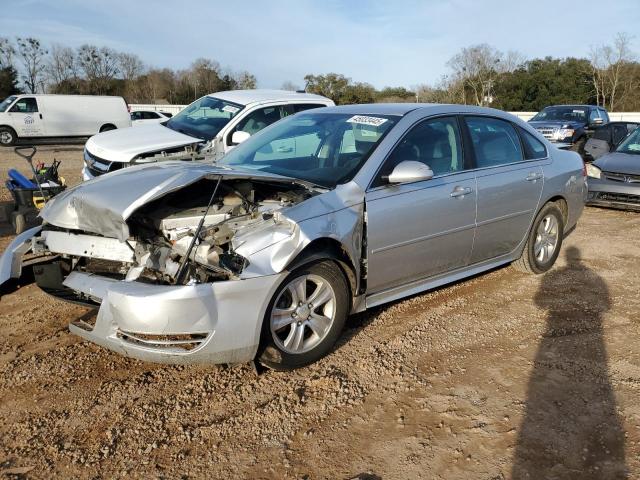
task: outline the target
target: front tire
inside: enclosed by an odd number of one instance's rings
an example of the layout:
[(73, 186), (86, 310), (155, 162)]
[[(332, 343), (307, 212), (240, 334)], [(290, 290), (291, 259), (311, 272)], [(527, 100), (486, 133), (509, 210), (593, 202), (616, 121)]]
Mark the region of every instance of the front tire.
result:
[(350, 294), (346, 278), (339, 266), (333, 261), (326, 260), (302, 266), (291, 273), (276, 291), (268, 307), (263, 323), (261, 347), (258, 354), (258, 361), (265, 366), (277, 370), (290, 370), (313, 363), (329, 353), (342, 331), (349, 312)]
[(0, 145), (5, 146), (14, 146), (17, 140), (17, 136), (14, 130), (8, 127), (0, 127)]
[(545, 205), (539, 212), (534, 221), (521, 257), (511, 264), (518, 270), (527, 273), (540, 274), (549, 270), (555, 262), (559, 254), (562, 244), (564, 229), (564, 221), (562, 213), (557, 204), (550, 202)]

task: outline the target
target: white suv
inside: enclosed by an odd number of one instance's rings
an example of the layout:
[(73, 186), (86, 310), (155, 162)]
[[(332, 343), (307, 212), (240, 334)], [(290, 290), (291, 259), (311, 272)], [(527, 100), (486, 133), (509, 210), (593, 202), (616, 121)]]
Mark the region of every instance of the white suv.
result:
[(330, 99), (313, 94), (274, 90), (237, 90), (214, 93), (198, 99), (166, 122), (101, 133), (90, 138), (85, 145), (83, 176), (85, 180), (130, 165), (165, 160), (202, 158), (206, 156), (215, 160), (251, 135), (286, 116), (308, 109), (335, 105)]
[(137, 126), (153, 124), (160, 123), (167, 121), (171, 118), (171, 115), (163, 112), (151, 111), (134, 111), (130, 113), (132, 126), (137, 127)]

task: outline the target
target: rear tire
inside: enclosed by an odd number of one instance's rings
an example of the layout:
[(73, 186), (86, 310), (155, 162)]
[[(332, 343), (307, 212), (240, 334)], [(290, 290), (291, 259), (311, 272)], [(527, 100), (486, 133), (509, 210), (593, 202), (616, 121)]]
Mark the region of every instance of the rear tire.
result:
[(326, 260), (304, 265), (292, 271), (275, 293), (267, 309), (263, 323), (261, 344), (257, 357), (260, 363), (275, 370), (291, 370), (313, 363), (329, 353), (342, 331), (350, 309), (350, 293), (347, 281), (340, 267), (333, 261)]
[(564, 231), (564, 221), (562, 212), (556, 203), (550, 202), (543, 206), (535, 218), (521, 257), (512, 263), (513, 267), (518, 270), (526, 273), (539, 274), (546, 272), (553, 266), (559, 254), (561, 248)]
[(5, 146), (14, 146), (17, 140), (17, 135), (13, 129), (9, 127), (0, 127), (0, 145)]

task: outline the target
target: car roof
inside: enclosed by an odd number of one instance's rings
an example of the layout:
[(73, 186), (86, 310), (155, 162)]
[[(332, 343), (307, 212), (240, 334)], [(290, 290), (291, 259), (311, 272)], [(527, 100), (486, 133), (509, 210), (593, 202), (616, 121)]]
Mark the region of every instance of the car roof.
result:
[(209, 95), (209, 96), (221, 99), (227, 101), (239, 104), (246, 105), (253, 103), (258, 103), (272, 101), (319, 101), (326, 102), (330, 99), (319, 95), (307, 93), (301, 93), (293, 91), (261, 89), (253, 89), (249, 90), (237, 90), (217, 92)]
[(327, 107), (320, 109), (315, 109), (310, 112), (317, 113), (341, 113), (359, 115), (390, 115), (403, 116), (413, 111), (419, 110), (425, 114), (451, 113), (476, 114), (492, 115), (501, 117), (512, 116), (503, 111), (485, 107), (481, 107), (469, 105), (453, 104), (417, 103), (377, 103), (375, 104), (361, 104)]
[(604, 107), (600, 107), (596, 105), (578, 104), (558, 104), (554, 105), (549, 105), (543, 108), (558, 107), (571, 107), (590, 108), (598, 108), (605, 109)]

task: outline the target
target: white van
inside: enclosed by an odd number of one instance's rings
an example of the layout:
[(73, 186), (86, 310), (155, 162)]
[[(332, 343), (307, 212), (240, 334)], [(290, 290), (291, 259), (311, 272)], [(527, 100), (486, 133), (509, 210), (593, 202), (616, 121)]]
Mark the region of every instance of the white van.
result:
[(19, 139), (51, 137), (85, 137), (109, 130), (132, 126), (126, 103), (122, 97), (77, 95), (47, 95), (25, 94), (10, 96), (0, 103), (0, 145), (11, 146)]
[(206, 157), (214, 160), (222, 156), (236, 145), (262, 129), (289, 115), (313, 108), (333, 106), (334, 102), (322, 96), (301, 92), (255, 89), (217, 92), (200, 98), (165, 122), (119, 131), (108, 132), (90, 137), (85, 146), (83, 176), (85, 180), (134, 164), (167, 160), (186, 160)]

